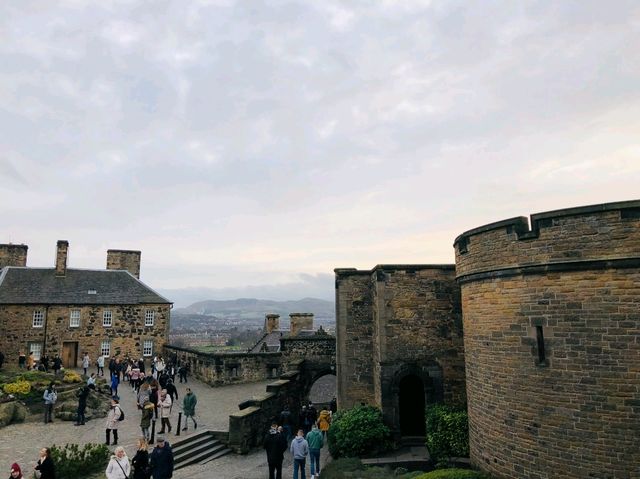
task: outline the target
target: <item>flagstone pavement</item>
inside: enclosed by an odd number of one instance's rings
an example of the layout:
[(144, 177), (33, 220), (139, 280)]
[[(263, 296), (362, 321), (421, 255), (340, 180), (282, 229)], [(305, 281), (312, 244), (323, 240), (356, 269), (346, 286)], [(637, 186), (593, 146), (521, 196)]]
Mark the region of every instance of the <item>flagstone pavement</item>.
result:
[[(10, 470), (11, 463), (18, 462), (27, 477), (38, 459), (38, 449), (54, 444), (61, 445), (69, 443), (84, 444), (90, 442), (102, 444), (105, 440), (105, 418), (98, 418), (87, 422), (86, 426), (74, 426), (72, 422), (58, 420), (46, 425), (41, 421), (10, 425), (0, 430), (0, 476)], [(196, 413), (198, 424), (198, 430), (228, 430), (228, 415), (238, 410), (238, 404), (242, 401), (265, 393), (268, 381), (215, 388), (189, 377), (189, 383), (183, 384), (177, 383), (179, 398), (177, 403), (180, 407), (187, 386), (191, 388), (198, 398)], [(260, 479), (269, 477), (264, 451), (258, 450), (245, 455), (230, 454), (207, 464), (190, 466), (177, 471), (173, 477), (177, 479)], [(125, 419), (119, 425), (119, 444), (124, 446), (127, 453), (131, 458), (135, 453), (135, 443), (140, 434), (140, 415), (136, 407), (135, 395), (126, 382), (121, 384), (118, 392), (120, 396), (122, 408), (125, 412)], [(194, 432), (191, 428), (186, 433), (182, 431), (180, 437), (176, 436), (178, 411), (182, 408), (174, 406), (171, 419), (173, 427), (172, 432), (166, 436), (169, 442), (173, 442)], [(283, 477), (292, 477), (291, 457), (290, 453), (285, 453)], [(327, 460), (328, 453), (326, 445), (322, 452), (321, 463)], [(307, 477), (309, 467), (307, 463)]]

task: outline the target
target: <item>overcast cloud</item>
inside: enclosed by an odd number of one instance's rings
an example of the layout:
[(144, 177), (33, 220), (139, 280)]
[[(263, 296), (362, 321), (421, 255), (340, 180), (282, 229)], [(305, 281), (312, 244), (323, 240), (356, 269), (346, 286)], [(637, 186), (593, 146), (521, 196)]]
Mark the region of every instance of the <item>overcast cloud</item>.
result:
[(370, 268), (380, 263), (453, 263), (453, 238), (467, 229), (505, 218), (565, 207), (640, 198), (640, 3), (636, 1), (482, 2), (389, 1), (144, 1), (92, 2), (72, 0), (0, 3), (0, 241), (29, 244), (29, 266), (52, 266), (56, 239), (70, 240), (70, 267), (103, 268), (107, 248), (142, 249), (142, 279), (156, 289), (211, 288), (234, 295), (242, 291), (275, 296), (288, 288), (293, 296), (333, 297), (332, 269), (336, 267)]

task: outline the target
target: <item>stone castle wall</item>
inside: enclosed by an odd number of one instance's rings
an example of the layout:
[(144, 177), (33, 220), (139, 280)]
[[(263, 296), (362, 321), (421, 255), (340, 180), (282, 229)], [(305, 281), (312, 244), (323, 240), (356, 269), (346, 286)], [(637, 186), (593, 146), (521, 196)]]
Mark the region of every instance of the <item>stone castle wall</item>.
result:
[[(154, 354), (162, 350), (169, 331), (170, 305), (147, 304), (149, 305), (99, 306), (51, 305), (0, 305), (0, 315), (3, 319), (0, 334), (0, 349), (5, 355), (7, 362), (16, 362), (20, 351), (29, 352), (29, 343), (40, 343), (44, 345), (43, 353), (51, 357), (63, 353), (63, 344), (67, 342), (78, 342), (78, 356), (76, 365), (80, 366), (83, 352), (88, 352), (93, 362), (99, 356), (102, 340), (111, 340), (111, 355), (142, 357), (143, 340), (153, 340)], [(44, 323), (42, 327), (33, 327), (33, 310), (44, 311)], [(70, 315), (72, 310), (80, 310), (80, 327), (70, 327)], [(154, 326), (145, 326), (145, 313), (148, 309), (155, 312)], [(103, 310), (110, 310), (112, 314), (112, 327), (103, 326)]]
[(424, 385), (426, 403), (441, 401), (464, 404), (465, 400), (465, 377), (460, 296), (453, 265), (380, 265), (370, 271), (336, 269), (336, 291), (338, 358), (338, 406), (348, 408), (363, 402), (380, 407), (388, 424), (398, 430), (400, 422), (399, 386), (402, 379), (410, 375), (418, 376)]
[(589, 477), (624, 479), (637, 477), (640, 467), (640, 321), (640, 201), (554, 211), (532, 216), (530, 231), (525, 218), (515, 218), (468, 231), (455, 239), (456, 269), (462, 293), (471, 456), (473, 463), (498, 478), (547, 479), (561, 477), (569, 479)]

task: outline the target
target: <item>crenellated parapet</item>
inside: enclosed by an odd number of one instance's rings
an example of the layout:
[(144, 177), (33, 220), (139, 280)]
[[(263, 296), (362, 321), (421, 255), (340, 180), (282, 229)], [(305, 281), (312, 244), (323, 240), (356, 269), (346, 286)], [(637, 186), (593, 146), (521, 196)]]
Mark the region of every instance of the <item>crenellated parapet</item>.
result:
[(640, 258), (640, 200), (564, 209), (530, 215), (530, 224), (526, 217), (517, 217), (493, 223), (464, 232), (455, 239), (456, 272), (459, 283), (484, 278), (541, 272), (540, 267), (546, 267), (549, 272), (576, 269), (597, 269), (613, 265), (624, 268)]

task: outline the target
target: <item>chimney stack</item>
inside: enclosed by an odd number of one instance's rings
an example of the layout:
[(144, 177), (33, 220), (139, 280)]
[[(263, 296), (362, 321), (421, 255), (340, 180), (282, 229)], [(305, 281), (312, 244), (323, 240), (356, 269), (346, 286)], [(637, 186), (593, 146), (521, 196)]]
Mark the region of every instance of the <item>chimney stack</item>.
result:
[(298, 336), (301, 331), (313, 331), (313, 327), (314, 313), (290, 313), (290, 336)]
[(106, 270), (127, 270), (134, 276), (139, 279), (140, 275), (141, 251), (127, 250), (119, 250), (109, 249), (107, 252), (107, 261)]
[(4, 244), (0, 244), (0, 269), (6, 266), (26, 267), (28, 245)]
[(279, 320), (280, 316), (277, 314), (268, 314), (266, 315), (265, 316), (265, 324), (264, 329), (265, 333), (269, 334), (273, 331), (279, 329)]
[(64, 240), (60, 240), (57, 242), (56, 257), (56, 276), (60, 276), (62, 277), (66, 275), (67, 263), (68, 251), (69, 245), (68, 241)]

